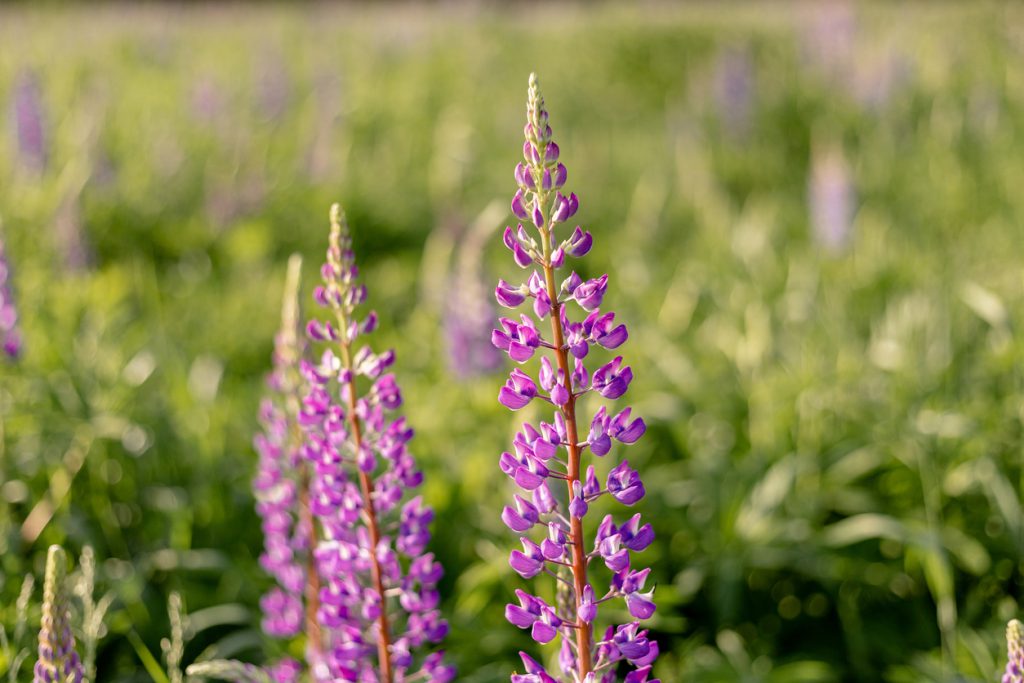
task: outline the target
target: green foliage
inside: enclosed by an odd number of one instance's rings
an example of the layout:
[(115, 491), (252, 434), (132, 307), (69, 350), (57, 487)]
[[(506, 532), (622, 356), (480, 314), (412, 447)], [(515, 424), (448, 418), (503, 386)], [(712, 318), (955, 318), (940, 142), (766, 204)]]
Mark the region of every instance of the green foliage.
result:
[[(1021, 512), (1024, 343), (1016, 332), (1024, 316), (1021, 141), (1024, 137), (1024, 74), (1016, 45), (1024, 20), (1017, 11), (982, 4), (966, 9), (861, 7), (841, 67), (814, 61), (808, 34), (822, 17), (783, 6), (640, 10), (519, 7), (520, 14), (465, 8), (180, 9), (116, 6), (0, 11), (0, 103), (26, 68), (39, 78), (51, 154), (42, 174), (21, 168), (9, 126), (0, 137), (0, 206), (27, 346), (23, 360), (0, 368), (0, 623), (14, 625), (21, 577), (39, 569), (48, 544), (96, 548), (96, 582), (114, 597), (96, 657), (97, 682), (168, 680), (154, 654), (170, 630), (164, 607), (172, 590), (188, 597), (191, 640), (180, 662), (281, 655), (259, 635), (258, 597), (269, 583), (257, 564), (262, 541), (249, 487), (256, 459), (249, 444), (275, 329), (287, 254), (318, 264), (326, 244), (325, 211), (336, 198), (347, 207), (362, 268), (383, 324), (374, 343), (394, 345), (428, 502), (437, 508), (435, 552), (445, 561), (444, 607), (453, 624), (448, 647), (465, 683), (504, 681), (525, 638), (504, 622), (500, 608), (520, 583), (506, 565), (510, 538), (497, 517), (507, 483), (495, 464), (511, 422), (495, 401), (500, 375), (459, 381), (447, 367), (442, 307), (460, 239), (479, 214), (495, 224), (480, 265), (488, 281), (513, 275), (489, 203), (512, 197), (527, 73), (541, 74), (557, 138), (596, 248), (586, 267), (611, 273), (608, 304), (630, 323), (634, 405), (651, 429), (628, 456), (650, 487), (640, 510), (655, 524), (659, 540), (647, 553), (659, 586), (653, 627), (664, 651), (657, 673), (666, 681), (995, 680), (1004, 623), (1020, 611), (1024, 517)], [(811, 237), (807, 193), (817, 153), (839, 149), (858, 195), (848, 245), (826, 250)], [(749, 121), (732, 129), (714, 94), (723, 57), (744, 54), (753, 68)], [(84, 268), (68, 253), (77, 233), (90, 248)], [(0, 675), (16, 651), (2, 647)]]

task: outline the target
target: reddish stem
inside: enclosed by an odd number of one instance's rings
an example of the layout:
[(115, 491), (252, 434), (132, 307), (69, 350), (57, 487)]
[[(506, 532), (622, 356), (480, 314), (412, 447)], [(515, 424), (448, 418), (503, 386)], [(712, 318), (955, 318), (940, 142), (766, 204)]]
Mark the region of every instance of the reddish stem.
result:
[(315, 522), (310, 503), (308, 468), (303, 467), (300, 485), (300, 523), (309, 533), (309, 546), (306, 561), (307, 580), (305, 590), (306, 613), (305, 617), (307, 640), (307, 645), (314, 661), (319, 661), (322, 656), (322, 638), (320, 625), (318, 619), (320, 584), (320, 579), (313, 552), (317, 542)]
[[(380, 614), (377, 620), (379, 628), (377, 643), (381, 678), (379, 683), (392, 683), (393, 677), (390, 650), (390, 636), (382, 571), (376, 551), (380, 541), (380, 530), (373, 502), (373, 482), (369, 475), (359, 470), (359, 482), (363, 500), (363, 507), (370, 538), (370, 546), (371, 574), (375, 589), (380, 597)], [(351, 372), (352, 366), (348, 344), (341, 344), (345, 366), (350, 372), (350, 378), (348, 382), (348, 419), (352, 433), (352, 441), (357, 457), (362, 447), (362, 431), (361, 422), (356, 412), (356, 390), (355, 375)]]
[[(573, 394), (571, 384), (571, 373), (566, 352), (560, 314), (561, 304), (558, 299), (553, 269), (548, 262), (543, 265), (547, 291), (552, 307), (550, 314), (554, 351), (558, 367), (562, 371), (563, 383), (569, 398), (566, 404), (560, 409), (566, 422), (569, 458), (566, 479), (570, 502), (574, 496), (573, 483), (580, 480), (580, 452), (575, 409), (576, 398)], [(580, 680), (593, 670), (592, 657), (592, 626), (579, 619), (583, 591), (587, 583), (587, 558), (583, 543), (583, 530), (582, 521), (570, 515), (571, 533), (569, 541), (571, 546), (573, 580), (576, 603), (576, 637)], [(549, 240), (548, 234), (542, 233), (546, 244)]]

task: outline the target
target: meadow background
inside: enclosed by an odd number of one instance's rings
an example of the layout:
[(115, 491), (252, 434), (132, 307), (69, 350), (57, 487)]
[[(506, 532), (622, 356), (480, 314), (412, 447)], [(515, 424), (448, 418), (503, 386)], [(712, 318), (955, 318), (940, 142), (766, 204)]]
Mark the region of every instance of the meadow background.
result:
[(446, 562), (443, 609), (453, 624), (447, 646), (466, 683), (505, 681), (527, 636), (504, 622), (501, 608), (521, 581), (506, 565), (513, 539), (498, 519), (509, 486), (496, 461), (518, 421), (495, 402), (507, 363), (488, 352), (493, 282), (515, 270), (500, 242), (520, 152), (527, 74), (538, 71), (580, 213), (597, 242), (584, 276), (612, 275), (607, 303), (631, 326), (627, 355), (637, 375), (629, 397), (651, 427), (628, 455), (649, 486), (641, 508), (659, 537), (645, 555), (658, 585), (654, 629), (664, 651), (655, 673), (674, 682), (995, 681), (1004, 662), (1002, 631), (1022, 600), (1024, 449), (1024, 93), (1024, 11), (997, 3), (833, 4), (779, 2), (632, 6), (423, 4), (373, 6), (0, 6), (0, 213), (26, 347), (18, 362), (0, 364), (0, 621), (10, 628), (22, 575), (40, 571), (47, 544), (97, 548), (100, 590), (116, 596), (99, 653), (99, 682), (149, 681), (141, 660), (168, 634), (167, 594), (180, 589), (192, 618), (185, 663), (214, 654), (258, 661), (281, 650), (259, 634), (258, 597), (270, 584), (256, 563), (262, 541), (249, 484), (257, 461), (251, 446), (289, 253), (303, 254), (307, 289), (324, 254), (329, 202), (344, 203), (381, 329), (373, 343), (394, 345), (428, 500), (437, 510), (434, 549)]

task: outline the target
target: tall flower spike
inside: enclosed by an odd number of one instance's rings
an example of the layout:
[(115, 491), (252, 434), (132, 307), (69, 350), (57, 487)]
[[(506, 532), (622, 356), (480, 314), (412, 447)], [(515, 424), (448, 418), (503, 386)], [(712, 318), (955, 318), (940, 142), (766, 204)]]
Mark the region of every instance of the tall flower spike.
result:
[(13, 296), (13, 290), (11, 282), (11, 271), (6, 253), (2, 235), (0, 235), (0, 347), (5, 355), (12, 359), (17, 358), (21, 350), (21, 339), (18, 327), (18, 313)]
[(319, 616), (321, 657), (311, 662), (313, 681), (370, 681), (390, 683), (415, 679), (443, 683), (453, 680), (455, 673), (436, 652), (421, 659), (414, 652), (442, 641), (448, 630), (437, 609), (442, 567), (426, 549), (433, 512), (418, 496), (402, 502), (407, 490), (416, 487), (423, 481), (407, 445), (413, 434), (402, 417), (388, 416), (403, 400), (394, 376), (385, 372), (396, 359), (392, 351), (377, 354), (367, 346), (355, 347), (358, 338), (375, 330), (378, 318), (372, 311), (360, 320), (356, 311), (366, 298), (366, 288), (359, 283), (351, 239), (340, 207), (335, 203), (330, 212), (331, 227), (326, 261), (321, 270), (323, 283), (313, 294), (318, 305), (327, 310), (328, 320), (311, 319), (306, 328), (309, 338), (326, 346), (318, 363), (304, 363), (302, 367), (308, 386), (299, 415), (305, 438), (301, 454), (313, 467), (310, 498), (319, 533), (313, 551), (321, 583)]
[(1006, 632), (1008, 655), (1008, 660), (1005, 672), (1002, 678), (1002, 683), (1024, 683), (1024, 626), (1020, 621), (1013, 619), (1008, 623)]
[[(610, 514), (598, 525), (593, 543), (585, 538), (584, 521), (594, 502), (606, 495), (629, 507), (644, 497), (641, 476), (623, 460), (602, 480), (594, 466), (584, 466), (585, 451), (602, 458), (612, 450), (612, 441), (632, 444), (644, 434), (645, 424), (626, 407), (613, 417), (601, 406), (591, 418), (580, 414), (580, 399), (592, 391), (611, 401), (626, 394), (634, 375), (620, 355), (589, 371), (583, 362), (591, 350), (619, 348), (629, 336), (624, 325), (614, 325), (614, 314), (600, 310), (608, 289), (608, 275), (587, 281), (565, 268), (567, 256), (579, 259), (591, 250), (592, 236), (577, 225), (573, 231), (563, 226), (579, 210), (577, 196), (561, 192), (568, 175), (555, 142), (535, 74), (530, 76), (523, 160), (513, 173), (518, 186), (510, 209), (523, 223), (505, 229), (502, 239), (518, 267), (530, 270), (521, 283), (500, 281), (495, 295), (499, 304), (510, 309), (528, 303), (536, 320), (524, 312), (519, 321), (503, 317), (491, 341), (518, 364), (499, 393), (499, 403), (518, 411), (538, 397), (554, 409), (552, 423), (526, 424), (513, 441), (513, 453), (503, 453), (499, 465), (521, 491), (501, 513), (506, 525), (521, 536), (522, 548), (511, 551), (510, 566), (525, 579), (546, 575), (568, 578), (558, 583), (559, 598), (554, 606), (525, 591), (517, 591), (518, 603), (507, 605), (506, 616), (513, 625), (528, 630), (539, 644), (561, 638), (560, 678), (524, 653), (525, 674), (512, 674), (512, 682), (614, 683), (623, 659), (632, 669), (625, 681), (646, 681), (659, 650), (639, 623), (654, 614), (653, 590), (644, 590), (649, 570), (632, 567), (632, 555), (645, 549), (653, 539), (653, 530), (636, 515), (618, 527)], [(599, 607), (618, 598), (636, 621), (607, 628), (603, 636), (594, 636)], [(593, 560), (601, 560), (593, 569), (610, 572), (608, 592), (599, 594), (589, 577)], [(529, 374), (523, 366), (539, 353), (536, 375)], [(565, 486), (563, 496), (553, 496), (550, 486)], [(580, 438), (580, 419), (590, 430)], [(570, 303), (580, 307), (571, 314)], [(547, 325), (550, 337), (540, 331)]]
[(262, 403), (260, 411), (261, 432), (253, 442), (259, 457), (258, 471), (253, 483), (257, 511), (261, 518), (264, 535), (264, 551), (260, 557), (261, 566), (275, 579), (276, 584), (260, 601), (263, 616), (262, 625), (268, 635), (279, 638), (289, 638), (304, 632), (313, 658), (318, 655), (319, 627), (317, 616), (320, 583), (311, 552), (311, 540), (313, 529), (309, 490), (310, 468), (301, 457), (303, 434), (298, 423), (302, 382), (299, 366), (305, 348), (301, 340), (298, 296), (301, 270), (301, 257), (294, 255), (289, 260), (282, 306), (281, 328), (275, 339), (272, 371), (266, 380), (271, 393)]
[(66, 584), (67, 558), (61, 546), (53, 545), (48, 549), (44, 586), (44, 598), (38, 642), (38, 658), (34, 670), (34, 683), (81, 683), (83, 676), (82, 666), (75, 648), (75, 641), (71, 630), (69, 608), (69, 598)]

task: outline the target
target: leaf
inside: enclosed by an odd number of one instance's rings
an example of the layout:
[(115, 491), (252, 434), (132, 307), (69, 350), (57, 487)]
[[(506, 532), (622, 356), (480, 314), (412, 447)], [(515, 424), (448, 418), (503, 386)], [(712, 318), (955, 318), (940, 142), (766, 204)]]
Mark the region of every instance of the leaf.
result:
[(889, 539), (903, 542), (909, 536), (905, 525), (899, 520), (890, 516), (874, 513), (863, 513), (847, 518), (829, 526), (824, 531), (824, 544), (834, 547), (840, 547), (852, 545), (869, 539)]
[(272, 683), (270, 676), (262, 669), (254, 665), (234, 660), (214, 660), (192, 664), (188, 668), (186, 673), (190, 676), (200, 676), (230, 681), (237, 683)]
[(127, 636), (147, 672), (156, 683), (171, 683), (157, 660), (152, 655), (134, 629), (127, 632)]

